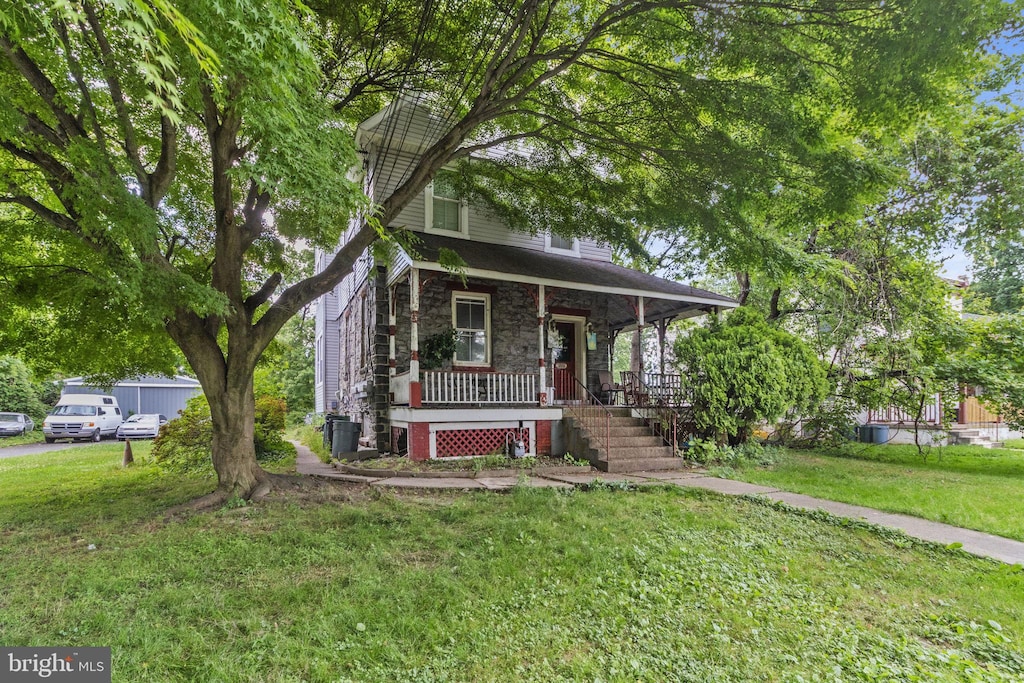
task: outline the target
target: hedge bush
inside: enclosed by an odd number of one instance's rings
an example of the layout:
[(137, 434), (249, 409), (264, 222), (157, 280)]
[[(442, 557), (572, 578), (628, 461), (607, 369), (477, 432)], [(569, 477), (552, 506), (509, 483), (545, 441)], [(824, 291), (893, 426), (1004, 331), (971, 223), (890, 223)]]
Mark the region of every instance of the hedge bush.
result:
[[(178, 418), (169, 422), (163, 426), (154, 442), (152, 453), (157, 464), (163, 469), (176, 472), (194, 472), (212, 469), (211, 451), (212, 445), (212, 422), (209, 405), (204, 395), (200, 395), (191, 399)], [(270, 396), (261, 396), (256, 398), (255, 445), (257, 461), (262, 463), (273, 462), (295, 454), (294, 446), (284, 440), (283, 435), (287, 407), (282, 398)]]

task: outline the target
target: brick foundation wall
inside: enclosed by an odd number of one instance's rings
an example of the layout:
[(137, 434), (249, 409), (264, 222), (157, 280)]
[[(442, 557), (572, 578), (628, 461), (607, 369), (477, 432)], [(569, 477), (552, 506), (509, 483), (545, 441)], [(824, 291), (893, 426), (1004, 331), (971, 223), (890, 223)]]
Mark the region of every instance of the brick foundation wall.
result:
[(429, 424), (425, 423), (412, 423), (409, 428), (409, 457), (413, 460), (427, 460), (430, 456), (430, 443)]
[(551, 430), (552, 426), (550, 421), (544, 420), (537, 421), (536, 445), (537, 455), (551, 455)]

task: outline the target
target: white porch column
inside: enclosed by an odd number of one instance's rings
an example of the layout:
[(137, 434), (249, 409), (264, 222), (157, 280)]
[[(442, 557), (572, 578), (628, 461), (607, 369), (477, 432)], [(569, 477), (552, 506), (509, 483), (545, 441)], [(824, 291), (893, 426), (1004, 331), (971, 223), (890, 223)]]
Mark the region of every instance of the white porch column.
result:
[(655, 325), (658, 333), (659, 347), (659, 373), (663, 375), (665, 374), (665, 345), (669, 321), (667, 318), (656, 321)]
[(411, 321), (410, 334), (410, 407), (420, 407), (422, 398), (418, 352), (418, 327), (420, 300), (420, 286), (419, 269), (413, 268), (410, 272), (410, 317)]
[(638, 318), (638, 334), (640, 342), (639, 355), (638, 361), (639, 365), (639, 371), (641, 380), (646, 381), (645, 374), (644, 354), (643, 335), (643, 329), (645, 325), (645, 301), (643, 296), (638, 296), (638, 306), (637, 310)]
[[(546, 379), (545, 354), (545, 331), (544, 327), (546, 311), (545, 300), (546, 291), (544, 284), (538, 284), (537, 310), (538, 320), (538, 345), (539, 385), (539, 390), (542, 396), (546, 395), (547, 388)], [(541, 404), (546, 403), (542, 399)]]

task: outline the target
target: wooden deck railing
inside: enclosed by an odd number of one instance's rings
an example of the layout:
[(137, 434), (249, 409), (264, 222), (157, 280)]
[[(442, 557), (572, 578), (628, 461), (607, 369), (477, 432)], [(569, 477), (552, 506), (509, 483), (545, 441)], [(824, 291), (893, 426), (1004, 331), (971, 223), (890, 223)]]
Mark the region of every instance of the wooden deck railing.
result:
[[(878, 409), (872, 409), (868, 411), (868, 423), (874, 423), (908, 424), (916, 422), (914, 414), (894, 406), (889, 406)], [(920, 420), (921, 423), (935, 425), (942, 424), (942, 407), (940, 398), (937, 394), (934, 399), (930, 400), (924, 405)]]
[(686, 399), (680, 375), (649, 374), (648, 379), (653, 379), (653, 383), (646, 382), (639, 373), (628, 371), (621, 374), (625, 401), (635, 414), (643, 418), (653, 434), (658, 435), (677, 453), (681, 437), (685, 434), (692, 434), (694, 430), (694, 420), (692, 407)]
[(642, 406), (650, 405), (673, 406), (689, 406), (691, 401), (681, 375), (675, 374), (663, 374), (653, 373), (643, 374), (631, 371), (623, 371), (621, 375), (621, 384), (624, 400), (627, 405)]
[(958, 423), (974, 425), (997, 424), (1002, 421), (1000, 415), (991, 412), (974, 396), (968, 396), (963, 398), (958, 410)]
[(483, 373), (448, 371), (427, 371), (423, 374), (422, 389), (422, 400), (424, 404), (475, 405), (491, 404), (489, 405), (538, 404), (538, 378), (536, 374), (518, 373)]

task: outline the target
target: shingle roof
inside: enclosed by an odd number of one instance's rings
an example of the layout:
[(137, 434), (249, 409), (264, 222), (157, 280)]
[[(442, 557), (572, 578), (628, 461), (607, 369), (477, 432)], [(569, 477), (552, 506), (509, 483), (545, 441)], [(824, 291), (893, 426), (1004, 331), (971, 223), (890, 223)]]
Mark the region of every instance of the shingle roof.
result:
[[(419, 258), (414, 259), (419, 267), (437, 264), (441, 248), (452, 249), (467, 263), (467, 274), (498, 279), (504, 274), (509, 280), (535, 282), (568, 288), (644, 297), (647, 321), (696, 315), (716, 307), (732, 308), (738, 304), (733, 298), (606, 262), (515, 247), (447, 237), (433, 234), (417, 233), (421, 243), (416, 246)], [(635, 322), (635, 316), (624, 301), (610, 307), (612, 328), (626, 327)]]

